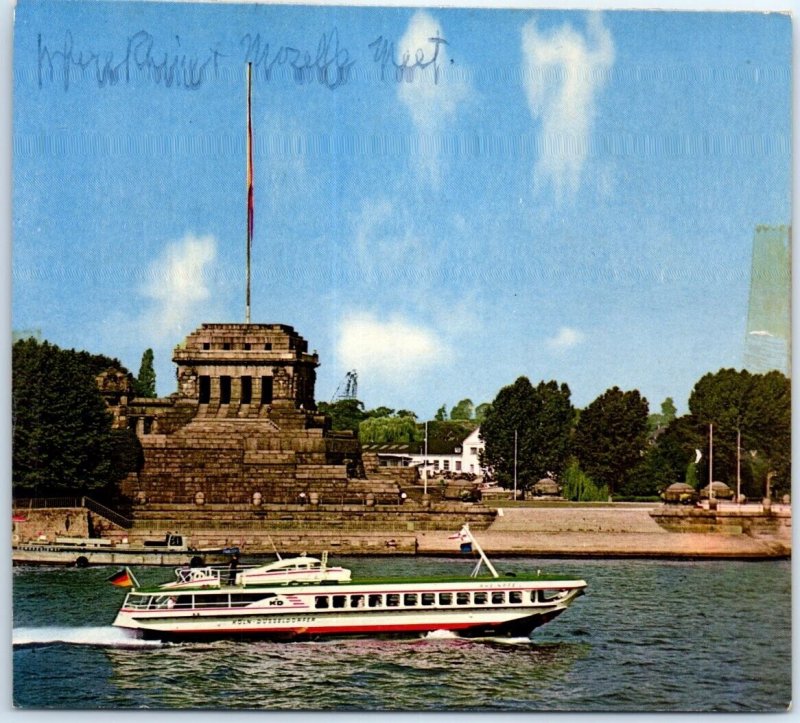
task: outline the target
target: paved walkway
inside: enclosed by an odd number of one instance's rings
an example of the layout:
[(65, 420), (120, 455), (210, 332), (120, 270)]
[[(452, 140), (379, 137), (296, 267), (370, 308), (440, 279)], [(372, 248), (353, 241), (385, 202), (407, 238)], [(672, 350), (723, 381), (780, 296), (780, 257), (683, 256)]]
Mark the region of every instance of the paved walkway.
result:
[[(670, 532), (660, 527), (649, 515), (650, 507), (616, 509), (609, 508), (524, 508), (506, 509), (487, 530), (475, 534), (486, 553), (578, 557), (612, 556), (629, 557), (668, 557), (757, 558), (786, 557), (791, 553), (791, 540), (787, 538), (754, 538), (744, 534)], [(418, 551), (423, 554), (451, 554), (457, 550), (459, 541), (450, 539), (447, 532), (417, 532)]]

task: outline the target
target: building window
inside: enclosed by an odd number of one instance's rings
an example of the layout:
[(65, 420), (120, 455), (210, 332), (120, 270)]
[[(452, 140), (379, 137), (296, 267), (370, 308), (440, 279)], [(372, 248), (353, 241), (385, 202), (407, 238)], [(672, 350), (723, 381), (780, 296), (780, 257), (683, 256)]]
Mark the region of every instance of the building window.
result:
[(474, 464), (471, 464), (469, 465), (470, 473), (474, 473)]
[(449, 471), (450, 469), (450, 460), (443, 460), (443, 470), (445, 471)]
[(225, 342), (224, 344), (223, 342), (222, 349), (225, 350), (230, 350), (231, 348), (231, 343), (229, 342)]
[(241, 379), (241, 404), (250, 404), (252, 397), (252, 377), (248, 376), (243, 376)]
[(436, 458), (433, 462), (434, 470), (438, 472), (439, 470), (439, 460), (437, 459)]
[(229, 404), (231, 399), (231, 376), (220, 376), (220, 404)]
[(204, 342), (202, 345), (202, 349), (205, 350), (210, 350), (210, 343), (208, 342)]
[(249, 343), (244, 343), (244, 350), (250, 350), (251, 348), (251, 344)]
[(272, 349), (272, 343), (265, 343), (264, 346), (264, 350), (269, 351), (273, 350)]
[(199, 404), (208, 404), (210, 400), (210, 391), (211, 389), (210, 376), (203, 375), (199, 377)]
[(470, 450), (470, 454), (473, 456), (478, 456), (478, 448), (476, 447), (471, 447)]
[(460, 460), (456, 460), (458, 461), (455, 461), (455, 470), (457, 471), (461, 471), (462, 469), (462, 463)]
[(263, 376), (261, 379), (261, 404), (270, 404), (273, 399), (273, 377), (269, 376)]

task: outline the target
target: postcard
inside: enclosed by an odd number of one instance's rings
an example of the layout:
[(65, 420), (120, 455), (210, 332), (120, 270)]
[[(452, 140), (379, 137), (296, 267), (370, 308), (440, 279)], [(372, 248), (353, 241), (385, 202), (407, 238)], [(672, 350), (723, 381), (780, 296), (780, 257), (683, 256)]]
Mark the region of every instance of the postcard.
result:
[(12, 250), (14, 705), (20, 708), (307, 711), (784, 711), (791, 701), (791, 334), (792, 22), (789, 13), (448, 7), (18, 0), (14, 16)]

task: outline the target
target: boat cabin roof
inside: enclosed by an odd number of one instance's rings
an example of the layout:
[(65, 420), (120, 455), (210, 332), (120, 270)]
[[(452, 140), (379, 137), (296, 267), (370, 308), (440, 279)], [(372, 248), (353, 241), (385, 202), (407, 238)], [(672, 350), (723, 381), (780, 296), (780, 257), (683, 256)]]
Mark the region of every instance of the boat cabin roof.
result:
[(267, 570), (300, 569), (315, 569), (321, 567), (321, 561), (317, 558), (306, 556), (300, 556), (276, 561), (263, 566), (259, 569)]

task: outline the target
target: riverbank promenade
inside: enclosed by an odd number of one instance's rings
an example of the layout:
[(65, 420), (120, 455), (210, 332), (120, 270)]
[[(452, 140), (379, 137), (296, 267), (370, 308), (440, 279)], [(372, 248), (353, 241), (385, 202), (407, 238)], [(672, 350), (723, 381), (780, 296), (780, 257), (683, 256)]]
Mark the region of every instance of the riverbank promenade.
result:
[[(765, 514), (761, 505), (721, 504), (716, 524), (692, 522), (694, 509), (687, 510), (676, 506), (635, 504), (616, 504), (590, 506), (544, 506), (499, 508), (497, 517), (488, 528), (480, 533), (480, 543), (485, 550), (496, 555), (533, 555), (547, 557), (613, 557), (761, 559), (791, 556), (791, 511), (789, 506), (773, 505), (768, 516), (776, 524), (748, 529), (742, 524), (742, 516), (763, 521)], [(452, 554), (455, 545), (445, 532), (417, 532), (418, 554)], [(663, 512), (677, 514), (687, 531), (664, 528), (653, 516)], [(708, 516), (708, 510), (696, 510), (701, 515)]]

